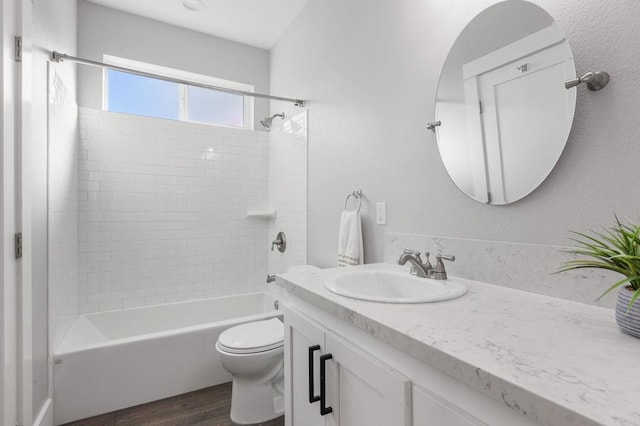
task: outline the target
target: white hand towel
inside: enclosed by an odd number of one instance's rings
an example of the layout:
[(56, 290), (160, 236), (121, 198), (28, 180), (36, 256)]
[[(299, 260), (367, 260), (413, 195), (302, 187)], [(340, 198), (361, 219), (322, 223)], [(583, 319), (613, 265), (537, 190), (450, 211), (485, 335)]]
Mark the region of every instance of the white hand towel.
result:
[(343, 211), (342, 213), (339, 231), (338, 254), (338, 266), (346, 266), (363, 264), (364, 253), (363, 249), (362, 228), (360, 216), (358, 211)]

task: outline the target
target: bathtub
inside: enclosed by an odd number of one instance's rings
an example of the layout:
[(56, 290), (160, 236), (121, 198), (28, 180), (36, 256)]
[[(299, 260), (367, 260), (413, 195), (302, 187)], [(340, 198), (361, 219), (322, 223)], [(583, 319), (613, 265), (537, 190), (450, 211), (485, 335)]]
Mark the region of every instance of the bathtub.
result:
[(276, 309), (274, 298), (265, 292), (241, 295), (79, 315), (54, 355), (53, 392), (55, 424), (61, 424), (203, 388), (230, 381), (231, 377), (221, 364), (215, 345), (220, 333), (230, 327), (247, 322), (271, 318), (280, 314)]

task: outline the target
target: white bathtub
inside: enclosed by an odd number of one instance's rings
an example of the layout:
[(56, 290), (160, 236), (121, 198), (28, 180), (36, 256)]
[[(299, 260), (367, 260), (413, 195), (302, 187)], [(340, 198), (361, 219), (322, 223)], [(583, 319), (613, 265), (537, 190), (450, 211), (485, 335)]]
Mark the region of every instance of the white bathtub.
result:
[(231, 377), (221, 364), (215, 345), (220, 333), (230, 327), (246, 322), (270, 318), (279, 314), (274, 307), (274, 299), (266, 293), (249, 294), (81, 315), (77, 319), (54, 355), (54, 422), (60, 424), (231, 381)]

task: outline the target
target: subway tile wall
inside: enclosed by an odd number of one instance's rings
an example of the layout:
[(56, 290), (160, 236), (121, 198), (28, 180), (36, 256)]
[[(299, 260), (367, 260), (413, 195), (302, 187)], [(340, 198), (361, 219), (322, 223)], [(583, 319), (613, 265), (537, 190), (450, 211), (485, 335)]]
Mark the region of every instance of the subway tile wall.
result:
[(307, 264), (307, 144), (307, 117), (308, 111), (293, 106), (288, 108), (284, 106), (285, 120), (274, 120), (270, 133), (269, 164), (269, 195), (271, 207), (277, 211), (277, 217), (269, 222), (269, 235), (271, 242), (280, 230), (286, 233), (287, 240), (287, 247), (284, 253), (275, 250), (269, 252), (268, 265), (269, 274), (285, 273), (291, 266)]
[(78, 109), (71, 93), (58, 73), (51, 66), (49, 76), (49, 97), (48, 202), (49, 213), (48, 218), (48, 275), (51, 343), (53, 350), (57, 348), (77, 316), (78, 310), (78, 174), (77, 166), (78, 154), (77, 120)]
[(120, 114), (80, 107), (79, 115), (78, 230), (79, 251), (78, 304), (80, 313), (100, 311), (264, 290), (267, 270), (267, 227), (264, 222), (247, 219), (247, 210), (264, 210), (268, 208), (268, 133), (233, 129)]

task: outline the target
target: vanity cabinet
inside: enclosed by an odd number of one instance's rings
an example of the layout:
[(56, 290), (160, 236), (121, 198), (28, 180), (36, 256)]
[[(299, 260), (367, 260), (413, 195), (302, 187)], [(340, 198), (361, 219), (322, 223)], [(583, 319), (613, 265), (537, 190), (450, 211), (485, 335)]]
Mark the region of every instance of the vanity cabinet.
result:
[(536, 426), (536, 422), (486, 396), (364, 331), (293, 295), (279, 294), (278, 298), (284, 302), (285, 348), (285, 426), (478, 426), (482, 425), (503, 426)]
[(485, 423), (471, 417), (456, 407), (439, 398), (432, 393), (420, 386), (414, 385), (412, 391), (412, 412), (413, 424), (421, 426), (477, 426)]
[(360, 425), (375, 426), (411, 426), (411, 382), (408, 378), (305, 315), (292, 309), (285, 311), (285, 364), (287, 385), (285, 394), (286, 426), (356, 426)]

